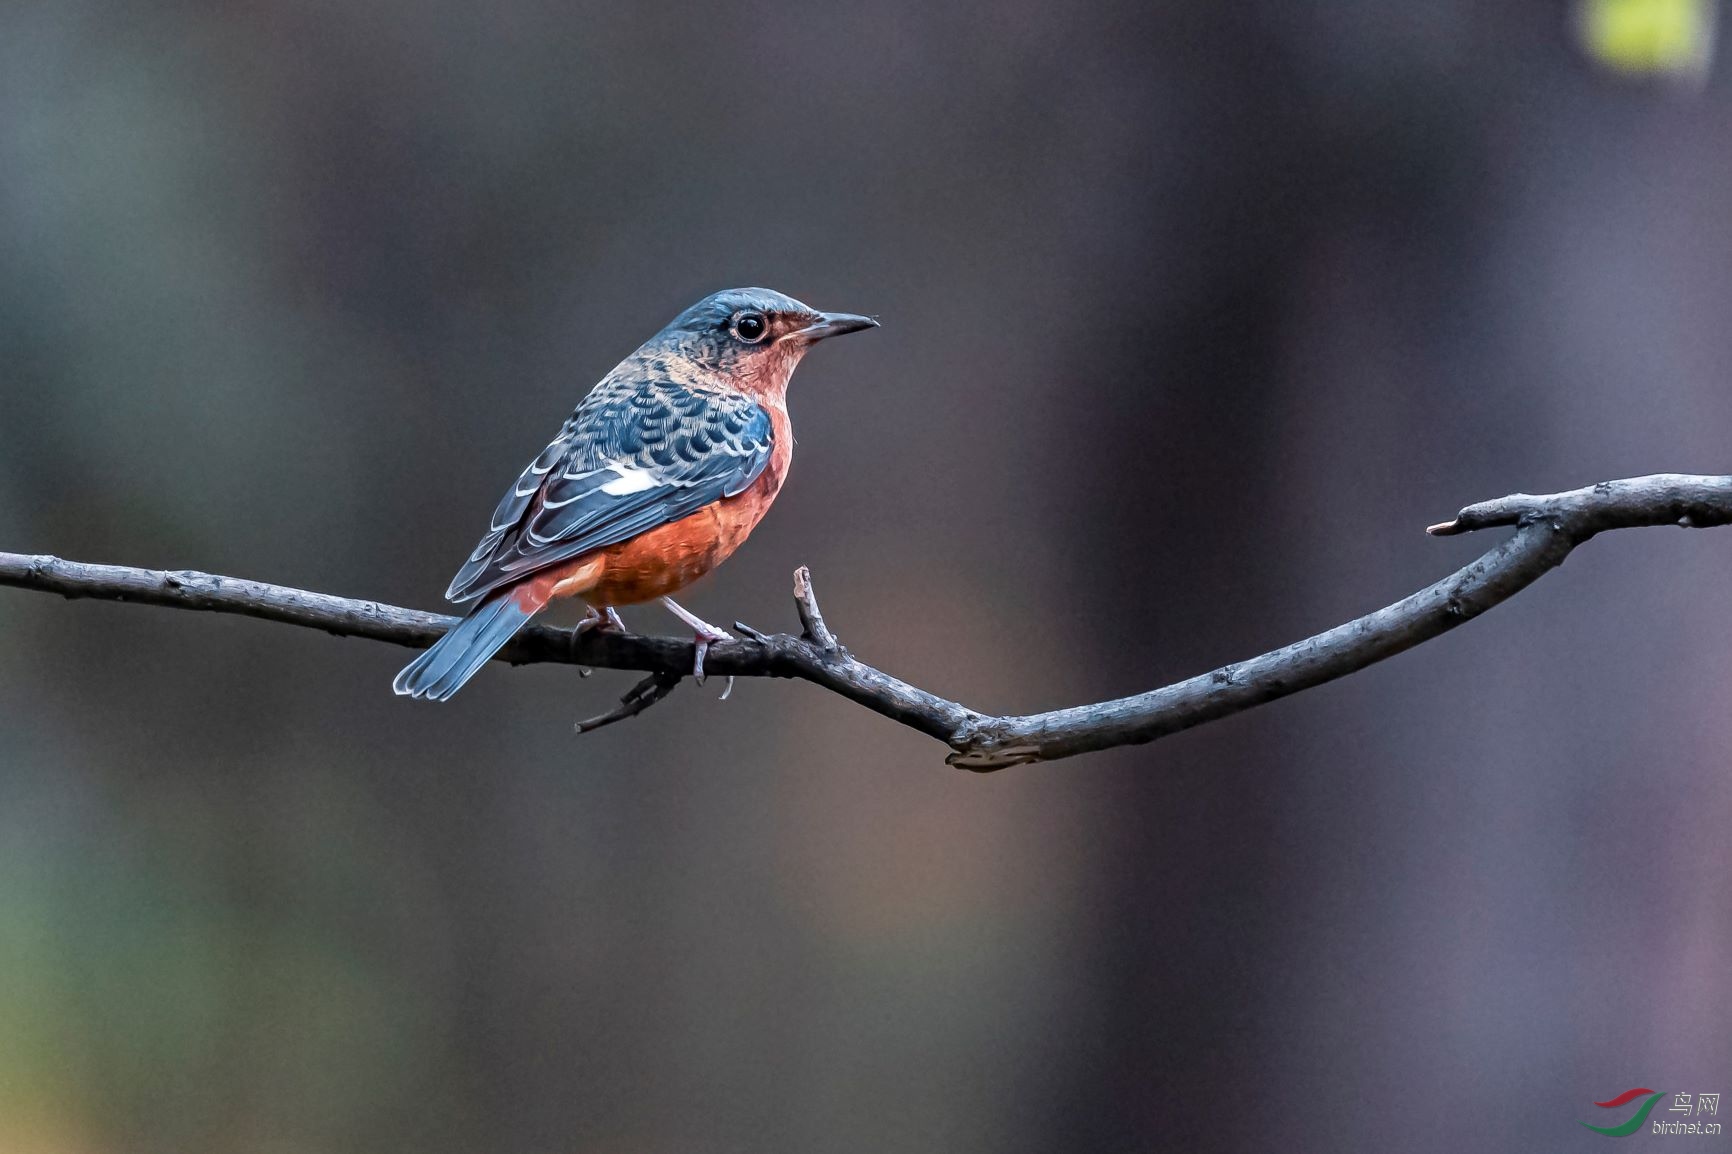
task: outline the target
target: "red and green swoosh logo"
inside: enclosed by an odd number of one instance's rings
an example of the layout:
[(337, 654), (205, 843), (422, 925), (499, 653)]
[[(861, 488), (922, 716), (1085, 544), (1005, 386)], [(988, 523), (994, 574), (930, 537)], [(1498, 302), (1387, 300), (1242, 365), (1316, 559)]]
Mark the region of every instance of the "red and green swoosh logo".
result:
[(1594, 1103), (1598, 1108), (1619, 1108), (1639, 1097), (1648, 1096), (1639, 1110), (1628, 1120), (1620, 1125), (1612, 1127), (1601, 1127), (1582, 1122), (1583, 1126), (1600, 1134), (1613, 1137), (1623, 1137), (1632, 1134), (1643, 1125), (1657, 1102), (1666, 1093), (1638, 1087), (1630, 1089), (1611, 1099)]

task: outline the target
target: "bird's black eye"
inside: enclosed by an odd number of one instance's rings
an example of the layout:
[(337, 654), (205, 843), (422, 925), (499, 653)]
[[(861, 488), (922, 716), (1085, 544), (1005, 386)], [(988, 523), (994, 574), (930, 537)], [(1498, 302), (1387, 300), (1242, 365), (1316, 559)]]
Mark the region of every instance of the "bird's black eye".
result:
[(769, 326), (764, 314), (754, 311), (745, 311), (735, 315), (730, 326), (733, 335), (745, 344), (754, 344), (763, 340), (767, 333)]

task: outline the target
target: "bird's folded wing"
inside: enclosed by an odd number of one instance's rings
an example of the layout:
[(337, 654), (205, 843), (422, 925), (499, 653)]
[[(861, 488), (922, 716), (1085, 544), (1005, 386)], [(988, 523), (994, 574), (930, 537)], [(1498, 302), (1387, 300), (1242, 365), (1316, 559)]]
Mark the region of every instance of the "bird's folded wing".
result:
[(559, 436), (527, 467), (496, 508), (489, 531), (450, 585), (448, 600), (468, 601), (535, 571), (629, 539), (747, 489), (769, 462), (774, 434), (768, 413), (751, 398), (738, 393), (696, 389), (668, 382), (597, 388), (563, 427)]

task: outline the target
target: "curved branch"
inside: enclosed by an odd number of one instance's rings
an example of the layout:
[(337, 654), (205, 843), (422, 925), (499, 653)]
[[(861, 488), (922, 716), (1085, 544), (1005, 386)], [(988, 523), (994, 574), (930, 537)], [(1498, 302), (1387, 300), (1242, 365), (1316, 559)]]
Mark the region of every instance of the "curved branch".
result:
[[(1602, 531), (1649, 526), (1705, 527), (1732, 524), (1732, 477), (1662, 474), (1543, 496), (1518, 494), (1473, 505), (1427, 532), (1442, 536), (1513, 525), (1516, 534), (1452, 575), (1383, 609), (1280, 649), (1144, 694), (1022, 717), (983, 714), (908, 684), (859, 661), (838, 643), (820, 614), (806, 569), (795, 575), (795, 596), (803, 635), (767, 634), (743, 628), (746, 638), (712, 644), (705, 665), (714, 675), (800, 677), (950, 745), (949, 764), (981, 772), (1153, 740), (1340, 678), (1453, 629), (1507, 599), (1561, 563), (1573, 549)], [(0, 585), (85, 597), (245, 615), (420, 648), (437, 639), (455, 618), (382, 604), (192, 571), (167, 572), (65, 561), (54, 557), (0, 553)], [(555, 662), (650, 673), (601, 722), (632, 716), (665, 697), (695, 660), (690, 642), (595, 630), (582, 633), (531, 624), (499, 656), (510, 663)]]

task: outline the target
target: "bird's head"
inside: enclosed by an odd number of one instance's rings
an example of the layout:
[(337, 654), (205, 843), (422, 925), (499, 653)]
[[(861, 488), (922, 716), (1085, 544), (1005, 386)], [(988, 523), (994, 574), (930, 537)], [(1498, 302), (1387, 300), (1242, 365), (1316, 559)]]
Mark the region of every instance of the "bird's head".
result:
[(700, 372), (725, 376), (731, 383), (758, 391), (781, 390), (803, 355), (812, 345), (826, 338), (878, 326), (876, 319), (854, 314), (822, 312), (779, 292), (761, 288), (739, 288), (714, 293), (686, 309), (640, 350), (640, 355), (683, 361)]

